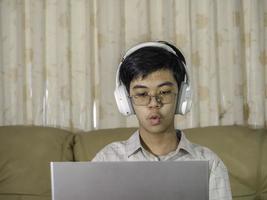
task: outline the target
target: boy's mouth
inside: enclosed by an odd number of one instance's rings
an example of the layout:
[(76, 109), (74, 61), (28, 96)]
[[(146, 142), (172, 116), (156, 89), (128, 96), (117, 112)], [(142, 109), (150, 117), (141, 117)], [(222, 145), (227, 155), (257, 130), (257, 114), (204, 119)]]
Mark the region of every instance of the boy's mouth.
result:
[(159, 125), (161, 121), (161, 117), (158, 115), (150, 115), (148, 118), (149, 121), (152, 126), (154, 126)]

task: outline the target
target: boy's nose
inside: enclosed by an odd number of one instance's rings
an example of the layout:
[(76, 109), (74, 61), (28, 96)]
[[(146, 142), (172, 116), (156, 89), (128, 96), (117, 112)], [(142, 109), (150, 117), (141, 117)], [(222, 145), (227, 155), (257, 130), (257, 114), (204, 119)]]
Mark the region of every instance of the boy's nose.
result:
[(150, 96), (150, 101), (148, 105), (150, 106), (148, 107), (160, 107), (162, 104), (159, 98), (157, 97), (159, 96)]

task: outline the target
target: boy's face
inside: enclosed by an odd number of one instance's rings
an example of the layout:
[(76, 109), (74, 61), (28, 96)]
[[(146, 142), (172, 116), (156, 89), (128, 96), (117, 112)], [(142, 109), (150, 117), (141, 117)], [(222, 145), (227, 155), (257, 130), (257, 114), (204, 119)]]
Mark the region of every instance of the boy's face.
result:
[[(176, 81), (173, 76), (172, 72), (169, 70), (160, 70), (150, 74), (144, 78), (140, 77), (131, 81), (130, 86), (130, 95), (132, 98), (132, 102), (135, 113), (139, 122), (139, 129), (141, 133), (162, 133), (172, 131), (174, 131), (174, 118), (175, 114), (178, 91), (178, 87)], [(145, 95), (149, 99), (147, 95), (151, 95), (150, 101), (148, 101), (147, 105), (139, 105), (146, 101), (140, 101)], [(140, 97), (139, 100), (136, 98)], [(159, 95), (156, 97), (154, 96)]]

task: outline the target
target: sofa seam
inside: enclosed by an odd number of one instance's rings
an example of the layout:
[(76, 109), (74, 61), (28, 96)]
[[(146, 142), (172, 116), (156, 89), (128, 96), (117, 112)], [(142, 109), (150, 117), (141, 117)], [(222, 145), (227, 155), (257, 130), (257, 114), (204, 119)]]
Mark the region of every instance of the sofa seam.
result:
[(262, 160), (263, 152), (262, 154), (263, 148), (263, 140), (264, 136), (262, 132), (259, 132), (259, 149), (258, 153), (259, 151), (257, 166), (257, 179), (256, 186), (257, 184), (256, 196), (259, 197), (262, 193), (262, 182), (261, 178), (262, 174)]

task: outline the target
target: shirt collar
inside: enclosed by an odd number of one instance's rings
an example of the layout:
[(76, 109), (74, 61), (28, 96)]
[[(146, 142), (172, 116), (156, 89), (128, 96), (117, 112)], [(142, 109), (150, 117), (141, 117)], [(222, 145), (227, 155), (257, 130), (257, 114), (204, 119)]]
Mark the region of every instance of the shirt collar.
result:
[(176, 150), (177, 154), (182, 148), (184, 150), (193, 156), (195, 155), (195, 151), (194, 150), (193, 145), (186, 137), (184, 133), (185, 132), (179, 131), (177, 131), (177, 137), (180, 138), (180, 141), (178, 146)]
[[(127, 140), (126, 151), (128, 157), (143, 149), (140, 139), (139, 130), (136, 130), (133, 135)], [(181, 131), (177, 130), (177, 139), (180, 139), (180, 141), (176, 150), (177, 155), (178, 154), (180, 150), (184, 150), (190, 154), (193, 155), (195, 155), (193, 147), (193, 144), (186, 138), (185, 134)]]
[(142, 147), (140, 140), (139, 131), (138, 129), (137, 131), (135, 131), (133, 135), (127, 140), (126, 151), (128, 158), (132, 155), (143, 148)]

